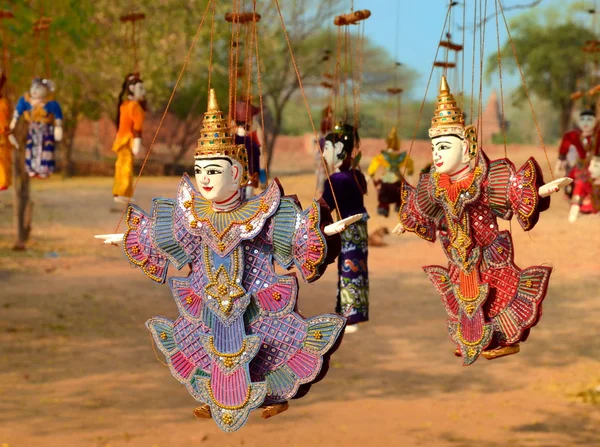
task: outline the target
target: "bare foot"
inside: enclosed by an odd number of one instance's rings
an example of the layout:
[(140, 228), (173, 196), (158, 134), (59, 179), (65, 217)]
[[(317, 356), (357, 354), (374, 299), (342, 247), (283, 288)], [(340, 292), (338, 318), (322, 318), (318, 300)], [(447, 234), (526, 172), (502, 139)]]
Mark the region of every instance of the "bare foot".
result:
[(201, 406), (194, 409), (194, 414), (197, 418), (204, 419), (211, 419), (212, 417), (209, 405), (205, 404)]
[(289, 407), (288, 401), (283, 403), (281, 403), (269, 405), (263, 408), (263, 410), (261, 416), (263, 419), (267, 419), (286, 411)]

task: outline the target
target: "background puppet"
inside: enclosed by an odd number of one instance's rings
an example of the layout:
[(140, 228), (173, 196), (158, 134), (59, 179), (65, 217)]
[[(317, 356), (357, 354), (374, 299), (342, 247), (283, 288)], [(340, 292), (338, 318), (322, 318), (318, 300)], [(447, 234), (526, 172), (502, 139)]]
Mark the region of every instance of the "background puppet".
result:
[(129, 203), (132, 194), (133, 182), (134, 158), (139, 154), (142, 142), (141, 138), (146, 106), (144, 85), (139, 73), (132, 73), (127, 75), (123, 83), (119, 98), (116, 121), (118, 125), (118, 131), (112, 149), (117, 155), (115, 167), (115, 175), (113, 189), (113, 196), (116, 203)]
[(596, 155), (591, 157), (585, 168), (573, 168), (576, 172), (575, 176), (571, 206), (569, 216), (569, 220), (572, 224), (576, 221), (580, 213), (585, 214), (597, 214), (600, 210), (600, 156)]
[[(32, 82), (29, 92), (20, 97), (14, 112), (9, 131), (13, 132), (21, 115), (29, 123), (25, 145), (26, 155), (25, 159), (26, 171), (30, 177), (46, 178), (55, 171), (55, 143), (62, 141), (63, 131), (62, 126), (63, 116), (60, 104), (53, 99), (54, 83), (47, 79), (35, 78)], [(11, 133), (9, 137), (13, 145), (17, 146), (16, 138)]]
[(472, 364), (480, 355), (491, 359), (519, 352), (519, 342), (526, 340), (532, 327), (537, 324), (541, 316), (541, 304), (546, 295), (551, 267), (536, 266), (521, 270), (515, 265), (511, 232), (498, 230), (497, 218), (510, 219), (514, 215), (525, 231), (532, 229), (538, 221), (540, 213), (550, 207), (549, 195), (572, 181), (563, 177), (544, 185), (540, 167), (532, 157), (517, 171), (509, 159), (490, 161), (483, 151), (479, 149), (475, 126), (464, 126), (464, 119), (443, 75), (435, 113), (429, 133), (432, 144), (433, 165), (430, 173), (421, 174), (417, 188), (402, 182), (399, 221), (394, 233), (411, 232), (432, 243), (438, 235), (449, 263), (448, 267), (428, 266), (423, 268), (440, 294), (448, 315), (447, 325), (450, 336), (457, 346), (456, 354), (463, 357), (464, 365)]
[(159, 283), (165, 283), (170, 263), (179, 269), (189, 265), (191, 272), (185, 277), (170, 277), (169, 284), (181, 316), (174, 321), (161, 317), (152, 318), (146, 324), (158, 347), (165, 356), (172, 374), (203, 406), (195, 410), (198, 417), (211, 417), (223, 431), (237, 431), (246, 421), (251, 410), (264, 406), (263, 418), (285, 411), (288, 399), (301, 397), (326, 374), (329, 356), (337, 347), (345, 321), (338, 315), (319, 315), (305, 320), (297, 311), (298, 282), (295, 276), (275, 274), (273, 260), (286, 269), (295, 266), (302, 278), (309, 282), (316, 281), (339, 252), (339, 233), (361, 215), (332, 224), (326, 204), (315, 202), (304, 212), (295, 198), (286, 196), (277, 180), (273, 180), (262, 194), (247, 200), (242, 199), (241, 187), (248, 180), (248, 159), (245, 146), (234, 143), (235, 129), (228, 124), (217, 104), (215, 92), (211, 89), (195, 158), (196, 189), (187, 175), (182, 178), (175, 199), (155, 198), (152, 213), (147, 214), (134, 205), (127, 210), (127, 232), (123, 235), (97, 235), (108, 243), (122, 242), (126, 257), (151, 279)]
[(256, 118), (260, 112), (259, 108), (253, 105), (248, 101), (237, 101), (235, 109), (235, 118), (236, 130), (235, 143), (245, 145), (248, 156), (248, 161), (249, 179), (247, 185), (244, 189), (244, 194), (249, 198), (253, 196), (255, 189), (262, 185), (266, 185), (266, 170), (262, 168), (262, 150), (263, 146), (262, 137), (262, 128), (256, 125)]
[[(599, 129), (597, 123), (596, 112), (592, 109), (587, 109), (580, 112), (577, 123), (578, 128), (569, 131), (564, 134), (559, 147), (559, 158), (557, 162), (555, 170), (574, 179), (587, 168), (587, 164), (592, 154), (599, 154), (600, 146)], [(570, 197), (573, 195), (574, 184), (566, 187), (564, 192)]]
[[(394, 205), (397, 213), (400, 205), (400, 189), (402, 176), (402, 172), (405, 171), (409, 178), (409, 184), (412, 180), (412, 176), (414, 171), (414, 161), (408, 156), (406, 151), (400, 152), (400, 142), (395, 125), (391, 130), (386, 140), (387, 148), (372, 159), (367, 172), (370, 180), (372, 179), (378, 193), (378, 204), (377, 213), (388, 218), (390, 205)], [(383, 171), (383, 175), (379, 178), (375, 177), (379, 171)]]
[(341, 234), (342, 244), (341, 254), (338, 258), (338, 287), (336, 311), (347, 317), (347, 332), (354, 332), (357, 328), (356, 324), (368, 321), (368, 301), (369, 293), (368, 270), (368, 237), (367, 222), (368, 216), (364, 203), (364, 196), (367, 191), (367, 182), (362, 172), (353, 166), (353, 150), (359, 143), (359, 136), (357, 131), (353, 126), (345, 124), (336, 126), (335, 131), (326, 136), (323, 155), (331, 175), (324, 182), (322, 197), (331, 209), (337, 206), (343, 219), (353, 215), (362, 214), (363, 218), (347, 227)]

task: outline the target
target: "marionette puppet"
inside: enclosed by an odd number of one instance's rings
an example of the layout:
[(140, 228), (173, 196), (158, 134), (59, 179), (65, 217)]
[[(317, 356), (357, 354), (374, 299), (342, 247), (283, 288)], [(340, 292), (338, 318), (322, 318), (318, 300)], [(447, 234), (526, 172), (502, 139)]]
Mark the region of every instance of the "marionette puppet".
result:
[(262, 144), (258, 129), (255, 125), (255, 118), (261, 110), (259, 108), (245, 101), (236, 101), (235, 118), (236, 123), (235, 144), (244, 144), (248, 155), (248, 169), (249, 179), (247, 184), (243, 189), (243, 194), (248, 198), (253, 197), (255, 189), (261, 185), (266, 183), (266, 170), (261, 167), (261, 160)]
[(7, 99), (1, 93), (7, 80), (6, 75), (2, 72), (0, 75), (0, 191), (6, 190), (11, 186), (12, 180), (12, 153), (14, 149), (18, 149), (18, 144), (16, 138), (11, 134), (10, 125), (11, 115), (10, 106)]
[(215, 92), (211, 89), (195, 158), (196, 188), (186, 174), (182, 179), (175, 199), (154, 198), (152, 212), (147, 214), (135, 205), (129, 207), (126, 216), (127, 230), (125, 235), (96, 235), (107, 243), (122, 242), (126, 257), (152, 280), (162, 284), (166, 281), (169, 263), (180, 269), (189, 265), (190, 273), (183, 277), (171, 277), (168, 281), (180, 315), (175, 321), (160, 317), (151, 318), (146, 324), (160, 351), (164, 354), (172, 374), (196, 400), (205, 403), (194, 411), (198, 417), (212, 417), (218, 426), (226, 432), (236, 431), (245, 423), (251, 410), (264, 406), (263, 417), (269, 417), (287, 409), (287, 400), (304, 396), (312, 385), (326, 375), (329, 357), (340, 343), (346, 319), (337, 315), (319, 315), (306, 319), (297, 312), (298, 281), (294, 274), (277, 275), (272, 261), (287, 269), (294, 267), (306, 282), (316, 281), (339, 253), (339, 234), (362, 215), (332, 223), (330, 212), (324, 203), (315, 201), (303, 212), (295, 196), (285, 196), (278, 180), (273, 180), (261, 195), (242, 201), (241, 188), (248, 181), (248, 158), (244, 144), (234, 144), (235, 129), (228, 124), (217, 104)]
[[(414, 161), (408, 156), (406, 151), (400, 152), (400, 143), (397, 133), (396, 127), (393, 127), (386, 140), (387, 148), (372, 159), (367, 171), (368, 179), (372, 179), (378, 193), (378, 204), (377, 213), (388, 218), (390, 206), (393, 204), (397, 213), (400, 205), (400, 188), (402, 176), (402, 172), (406, 173), (411, 181), (414, 170)], [(383, 171), (383, 175), (379, 178), (374, 178), (379, 171)]]
[(117, 155), (113, 191), (114, 202), (125, 204), (130, 203), (133, 187), (134, 157), (139, 154), (141, 147), (141, 138), (146, 106), (144, 85), (139, 73), (132, 73), (127, 75), (123, 83), (118, 102), (117, 115), (118, 131), (112, 149)]
[[(14, 130), (21, 115), (29, 123), (25, 147), (26, 153), (25, 161), (26, 171), (30, 177), (47, 178), (55, 171), (55, 143), (62, 141), (63, 131), (62, 126), (63, 116), (60, 104), (53, 99), (54, 83), (47, 79), (35, 78), (32, 82), (29, 92), (20, 97), (16, 106), (10, 126), (10, 132)], [(16, 140), (12, 135), (11, 141), (15, 146)]]
[(550, 195), (571, 182), (570, 178), (560, 178), (544, 185), (541, 168), (532, 157), (518, 171), (509, 159), (490, 160), (479, 147), (475, 126), (464, 126), (464, 119), (443, 75), (435, 113), (429, 133), (432, 144), (433, 165), (430, 172), (422, 174), (416, 188), (402, 181), (399, 222), (394, 232), (398, 234), (408, 231), (430, 242), (439, 238), (449, 263), (447, 268), (439, 266), (425, 266), (425, 271), (441, 296), (448, 315), (447, 325), (450, 337), (457, 346), (456, 355), (463, 357), (463, 365), (470, 365), (481, 355), (488, 360), (519, 352), (519, 343), (526, 340), (531, 329), (540, 320), (542, 302), (546, 295), (551, 267), (537, 266), (521, 269), (515, 265), (511, 232), (498, 230), (497, 218), (509, 220), (514, 216), (525, 231), (531, 230), (538, 221), (540, 213), (550, 206)]
[(573, 168), (577, 171), (574, 176), (573, 192), (569, 217), (569, 222), (574, 223), (580, 214), (597, 214), (600, 210), (600, 156), (596, 155), (589, 160), (587, 167), (583, 168)]
[(342, 246), (338, 261), (338, 287), (336, 312), (347, 317), (346, 332), (356, 332), (358, 324), (368, 321), (368, 300), (369, 292), (368, 269), (368, 237), (367, 222), (368, 216), (364, 203), (364, 196), (367, 191), (367, 182), (362, 172), (354, 167), (352, 154), (355, 146), (359, 145), (359, 136), (357, 130), (351, 125), (338, 125), (333, 133), (328, 134), (325, 139), (323, 155), (331, 175), (324, 182), (322, 197), (331, 209), (337, 207), (343, 219), (358, 214), (363, 215), (362, 219), (348, 226), (341, 234)]
[[(600, 139), (598, 134), (600, 131), (597, 124), (597, 119), (595, 111), (591, 109), (587, 109), (580, 112), (577, 123), (578, 128), (569, 131), (564, 134), (559, 148), (559, 158), (556, 165), (555, 170), (572, 178), (579, 173), (585, 171), (591, 155), (595, 154), (598, 155), (600, 150)], [(574, 184), (566, 187), (565, 192), (570, 198), (573, 193)]]

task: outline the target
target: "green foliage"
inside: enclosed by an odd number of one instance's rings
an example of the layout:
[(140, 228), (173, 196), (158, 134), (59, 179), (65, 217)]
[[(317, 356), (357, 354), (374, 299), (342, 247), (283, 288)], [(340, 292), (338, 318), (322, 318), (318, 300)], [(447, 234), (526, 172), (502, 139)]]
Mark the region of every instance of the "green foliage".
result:
[[(511, 23), (511, 31), (516, 52), (524, 74), (526, 84), (530, 93), (547, 100), (549, 106), (560, 113), (561, 131), (565, 130), (570, 115), (571, 105), (570, 95), (578, 89), (578, 82), (586, 76), (586, 61), (582, 48), (585, 42), (595, 38), (594, 33), (585, 26), (580, 20), (551, 8), (543, 12), (537, 9), (522, 15)], [(501, 50), (503, 68), (514, 73), (519, 73), (510, 42), (506, 42)], [(512, 96), (514, 105), (523, 105), (527, 100), (525, 89), (521, 85)], [(488, 79), (497, 69), (497, 55), (493, 54), (489, 57), (487, 75)]]

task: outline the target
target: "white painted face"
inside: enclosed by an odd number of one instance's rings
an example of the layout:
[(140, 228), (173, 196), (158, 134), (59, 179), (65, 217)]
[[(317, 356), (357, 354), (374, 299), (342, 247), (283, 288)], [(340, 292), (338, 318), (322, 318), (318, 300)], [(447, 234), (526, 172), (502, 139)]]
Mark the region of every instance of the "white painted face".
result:
[(600, 179), (600, 156), (596, 156), (591, 159), (588, 169), (590, 173), (592, 178), (596, 179)]
[(199, 191), (204, 198), (212, 202), (225, 202), (234, 196), (239, 191), (241, 177), (243, 172), (241, 164), (235, 160), (224, 157), (208, 157), (195, 160), (195, 177)]
[(37, 84), (33, 84), (30, 88), (30, 95), (32, 99), (37, 100), (41, 100), (45, 98), (48, 94), (49, 91), (48, 88), (42, 85), (35, 83)]
[(344, 160), (343, 158), (339, 158), (340, 154), (343, 152), (344, 146), (342, 142), (338, 142), (334, 144), (330, 141), (325, 140), (325, 145), (323, 151), (323, 157), (325, 160), (330, 171), (334, 171), (341, 166)]
[(460, 137), (443, 135), (432, 139), (432, 159), (437, 173), (444, 174), (453, 174), (468, 165), (470, 160), (467, 149), (467, 144), (466, 140), (461, 140)]
[(591, 134), (596, 125), (597, 121), (597, 117), (590, 115), (584, 115), (579, 117), (578, 124), (580, 128), (584, 134)]
[(144, 99), (146, 91), (145, 90), (143, 82), (139, 82), (131, 86), (129, 86), (130, 94), (133, 100), (139, 100), (137, 101)]

